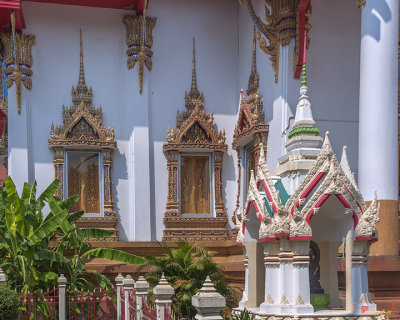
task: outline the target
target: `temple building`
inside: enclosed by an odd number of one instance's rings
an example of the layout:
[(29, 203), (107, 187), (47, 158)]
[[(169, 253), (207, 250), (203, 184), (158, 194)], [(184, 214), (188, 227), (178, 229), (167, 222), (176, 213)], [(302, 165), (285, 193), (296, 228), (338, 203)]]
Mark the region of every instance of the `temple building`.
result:
[[(114, 246), (140, 255), (161, 253), (157, 240), (173, 245), (180, 240), (198, 243), (217, 252), (216, 261), (223, 263), (234, 284), (245, 290), (239, 308), (254, 308), (261, 314), (313, 314), (318, 308), (315, 296), (321, 297), (326, 307), (365, 314), (380, 309), (400, 310), (399, 151), (399, 0), (218, 0), (111, 0), (0, 0), (0, 75), (0, 181), (9, 173), (20, 191), (24, 182), (37, 181), (39, 193), (57, 178), (61, 183), (56, 195), (63, 199), (75, 194), (81, 197), (72, 210), (84, 210), (85, 214), (77, 223), (82, 227), (99, 227), (113, 231), (113, 236), (105, 239), (88, 239), (96, 246)], [(110, 276), (135, 269), (94, 259), (90, 266)]]

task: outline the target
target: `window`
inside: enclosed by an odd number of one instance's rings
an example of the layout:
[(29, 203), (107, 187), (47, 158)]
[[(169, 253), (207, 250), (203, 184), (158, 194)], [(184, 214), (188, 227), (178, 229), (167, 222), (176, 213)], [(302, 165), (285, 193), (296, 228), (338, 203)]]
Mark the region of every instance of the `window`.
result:
[(210, 192), (211, 188), (210, 169), (210, 165), (209, 156), (181, 156), (180, 161), (180, 196), (181, 214), (208, 214), (212, 213)]
[(67, 188), (66, 188), (68, 197), (75, 195), (79, 195), (80, 199), (71, 209), (71, 213), (82, 210), (87, 214), (102, 214), (101, 197), (101, 190), (100, 186), (101, 182), (100, 161), (100, 152), (82, 152), (68, 151), (67, 154)]
[(82, 44), (82, 33), (81, 35), (80, 66), (79, 81), (76, 87), (72, 89), (72, 99), (73, 105), (69, 107), (62, 106), (62, 125), (51, 125), (50, 136), (48, 143), (49, 148), (53, 151), (53, 162), (55, 170), (55, 176), (60, 182), (56, 195), (63, 200), (74, 195), (80, 196), (78, 201), (71, 209), (71, 213), (83, 210), (85, 214), (76, 223), (79, 227), (88, 228), (102, 228), (113, 231), (114, 235), (105, 239), (101, 238), (89, 239), (93, 241), (119, 241), (119, 233), (117, 226), (119, 220), (115, 209), (112, 188), (112, 178), (113, 152), (117, 146), (113, 127), (106, 128), (103, 124), (103, 114), (101, 107), (97, 108), (92, 104), (93, 92), (85, 83)]

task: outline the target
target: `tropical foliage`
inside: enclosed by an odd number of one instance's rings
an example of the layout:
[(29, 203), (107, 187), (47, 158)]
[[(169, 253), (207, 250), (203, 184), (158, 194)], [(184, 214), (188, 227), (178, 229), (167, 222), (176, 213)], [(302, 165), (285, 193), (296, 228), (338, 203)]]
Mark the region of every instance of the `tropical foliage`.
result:
[(104, 248), (92, 248), (88, 243), (84, 242), (84, 238), (105, 238), (111, 236), (112, 232), (99, 229), (81, 229), (74, 224), (85, 212), (69, 213), (69, 209), (78, 201), (79, 197), (75, 196), (62, 200), (54, 196), (59, 184), (58, 180), (53, 181), (42, 194), (36, 198), (36, 182), (31, 186), (25, 182), (20, 198), (12, 179), (8, 176), (0, 190), (0, 255), (1, 267), (8, 276), (8, 281), (11, 287), (21, 292), (37, 292), (51, 288), (57, 285), (57, 280), (60, 273), (64, 273), (68, 280), (68, 288), (80, 291), (91, 289), (95, 285), (89, 280), (94, 276), (101, 287), (106, 288), (111, 288), (111, 282), (104, 276), (94, 271), (86, 271), (85, 263), (96, 257), (119, 261), (125, 263), (138, 265), (143, 263), (144, 259), (124, 252), (118, 249)]
[(238, 292), (235, 288), (228, 286), (228, 277), (225, 272), (221, 269), (219, 264), (213, 261), (214, 252), (211, 252), (197, 244), (191, 245), (185, 242), (180, 242), (177, 249), (171, 249), (167, 246), (162, 246), (166, 254), (161, 257), (147, 256), (143, 267), (148, 266), (152, 267), (146, 275), (146, 279), (150, 284), (151, 289), (157, 285), (163, 272), (170, 285), (174, 287), (175, 293), (173, 300), (173, 306), (176, 312), (183, 317), (192, 318), (195, 316), (196, 312), (191, 303), (191, 297), (197, 293), (201, 288), (207, 276), (209, 275), (217, 291), (226, 298), (228, 308), (236, 307), (239, 296)]
[(15, 291), (14, 291), (10, 289), (6, 286), (4, 285), (0, 285), (0, 319), (5, 320), (13, 320), (17, 319), (19, 312), (19, 307), (20, 301), (18, 296)]
[(240, 312), (240, 311), (235, 312), (232, 317), (233, 320), (255, 320), (255, 315), (251, 313), (246, 309), (244, 309), (244, 310)]

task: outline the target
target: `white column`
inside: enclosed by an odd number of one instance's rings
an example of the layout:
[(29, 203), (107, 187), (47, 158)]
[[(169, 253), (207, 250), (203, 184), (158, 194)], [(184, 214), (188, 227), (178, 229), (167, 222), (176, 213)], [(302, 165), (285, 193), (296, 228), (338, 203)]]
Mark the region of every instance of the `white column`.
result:
[(264, 243), (264, 254), (265, 276), (265, 297), (264, 301), (260, 306), (260, 312), (266, 314), (270, 314), (276, 312), (278, 308), (275, 305), (279, 303), (277, 291), (279, 275), (279, 265), (280, 267), (279, 258), (279, 242), (275, 241), (268, 241)]
[(310, 303), (310, 293), (309, 270), (309, 240), (296, 240), (294, 241), (290, 241), (292, 245), (293, 253), (293, 291), (292, 300), (294, 305), (293, 308), (293, 314), (312, 314), (314, 311), (313, 307)]
[(292, 314), (292, 306), (294, 302), (292, 298), (293, 292), (293, 264), (292, 266), (293, 258), (293, 252), (292, 252), (287, 238), (280, 238), (279, 269), (279, 294), (277, 304), (279, 305), (277, 313), (282, 314)]
[(246, 254), (246, 248), (243, 244), (242, 248), (243, 248), (244, 261), (245, 275), (245, 290), (243, 291), (243, 295), (241, 300), (239, 303), (239, 309), (243, 309), (242, 310), (245, 308), (245, 304), (248, 300), (248, 289), (249, 275), (248, 262), (248, 258)]
[(361, 241), (354, 240), (353, 244), (352, 261), (352, 268), (351, 272), (352, 282), (352, 300), (354, 307), (354, 311), (357, 313), (361, 313), (361, 305), (368, 305), (368, 301), (364, 300), (368, 297), (364, 297), (363, 288), (363, 275), (364, 253), (364, 246), (366, 242), (365, 240)]
[(346, 258), (345, 262), (346, 266), (346, 275), (345, 273), (346, 279), (346, 311), (350, 312), (354, 312), (354, 308), (352, 296), (353, 296), (352, 289), (352, 263), (353, 241), (353, 236), (354, 236), (352, 231), (349, 231), (346, 237), (345, 248), (345, 252)]
[(375, 190), (377, 190), (379, 199), (384, 200), (397, 200), (398, 196), (398, 115), (398, 60), (398, 0), (367, 0), (365, 6), (362, 10), (361, 31), (360, 76), (359, 121), (359, 187), (365, 199), (369, 201), (373, 199)]
[(361, 294), (359, 300), (359, 306), (357, 306), (356, 311), (363, 313), (368, 313), (376, 311), (376, 304), (372, 302), (369, 292), (368, 281), (368, 270), (367, 272), (369, 256), (368, 258), (370, 244), (364, 240), (362, 241), (356, 241), (356, 251), (358, 255), (362, 257), (361, 265), (360, 266), (361, 270), (360, 274), (361, 288)]

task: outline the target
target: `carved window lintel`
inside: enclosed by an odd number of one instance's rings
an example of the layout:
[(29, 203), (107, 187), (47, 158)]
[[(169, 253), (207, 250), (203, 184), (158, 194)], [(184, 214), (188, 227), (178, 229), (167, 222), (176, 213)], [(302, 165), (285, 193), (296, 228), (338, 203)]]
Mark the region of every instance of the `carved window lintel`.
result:
[[(166, 143), (162, 146), (167, 160), (168, 180), (168, 194), (164, 222), (165, 227), (163, 241), (175, 241), (179, 240), (194, 241), (217, 241), (230, 239), (226, 225), (228, 221), (224, 203), (224, 198), (222, 184), (222, 168), (224, 152), (228, 149), (225, 140), (225, 132), (216, 130), (212, 113), (204, 112), (204, 96), (197, 88), (197, 83), (195, 65), (195, 56), (193, 56), (192, 84), (191, 89), (185, 96), (185, 104), (186, 110), (177, 114), (177, 128), (172, 130), (168, 129)], [(189, 155), (195, 156), (202, 156), (206, 154), (210, 155), (210, 183), (213, 187), (210, 191), (210, 203), (214, 203), (213, 207), (215, 211), (210, 214), (192, 214), (188, 215), (182, 214), (180, 205), (181, 197), (179, 190), (181, 182), (179, 163), (181, 158)], [(195, 53), (193, 42), (193, 55)]]
[(57, 196), (63, 199), (68, 196), (66, 187), (68, 171), (66, 167), (67, 161), (67, 156), (69, 152), (81, 152), (85, 150), (99, 155), (99, 173), (100, 203), (100, 214), (85, 214), (76, 224), (82, 227), (95, 227), (110, 230), (114, 232), (114, 236), (103, 239), (90, 239), (96, 241), (119, 241), (119, 233), (117, 229), (118, 218), (114, 206), (114, 202), (112, 192), (112, 167), (113, 163), (112, 154), (117, 145), (114, 136), (114, 128), (105, 128), (102, 123), (103, 114), (101, 108), (95, 108), (92, 104), (93, 93), (91, 88), (89, 89), (85, 83), (82, 44), (82, 33), (81, 35), (80, 71), (78, 85), (72, 89), (72, 94), (73, 106), (69, 107), (62, 107), (63, 125), (54, 127), (52, 124), (50, 133), (51, 137), (48, 142), (49, 147), (53, 152), (53, 161), (56, 179), (60, 180), (60, 186), (56, 193)]

